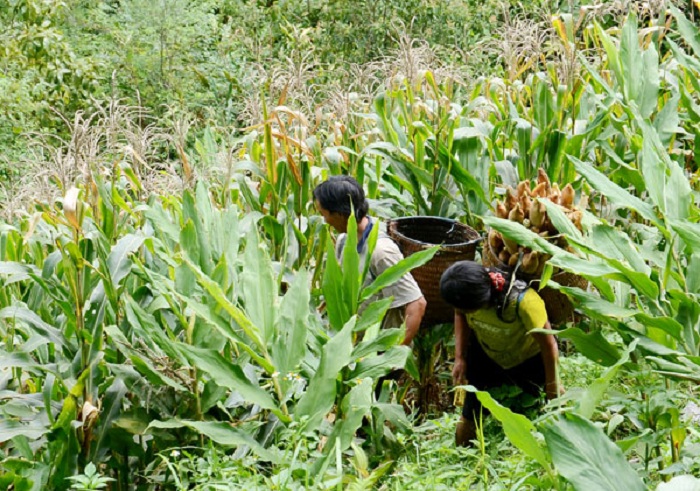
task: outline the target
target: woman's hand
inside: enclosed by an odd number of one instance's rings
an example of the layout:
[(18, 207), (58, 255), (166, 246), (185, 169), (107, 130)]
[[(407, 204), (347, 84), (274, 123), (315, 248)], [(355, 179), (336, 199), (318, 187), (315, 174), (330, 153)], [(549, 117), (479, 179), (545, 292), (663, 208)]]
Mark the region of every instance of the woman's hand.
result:
[(456, 385), (464, 385), (468, 382), (466, 378), (467, 372), (467, 355), (469, 342), (471, 334), (471, 330), (464, 314), (456, 310), (454, 319), (455, 339), (455, 362), (452, 372), (453, 380)]
[(454, 385), (463, 385), (467, 383), (466, 376), (466, 367), (467, 369), (466, 361), (461, 357), (456, 357), (452, 372), (453, 379)]

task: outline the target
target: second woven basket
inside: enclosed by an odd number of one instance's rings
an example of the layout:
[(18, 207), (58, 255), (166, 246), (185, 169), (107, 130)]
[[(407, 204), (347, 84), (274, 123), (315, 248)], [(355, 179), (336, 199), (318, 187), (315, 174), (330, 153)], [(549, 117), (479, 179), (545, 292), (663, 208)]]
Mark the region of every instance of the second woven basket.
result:
[[(547, 286), (543, 289), (539, 289), (540, 274), (530, 275), (520, 273), (516, 276), (522, 280), (527, 282), (530, 286), (538, 290), (538, 294), (542, 297), (546, 307), (548, 318), (552, 326), (558, 326), (577, 319), (574, 308), (570, 300), (563, 292)], [(577, 287), (584, 290), (587, 289), (588, 283), (586, 279), (580, 276), (564, 271), (557, 271), (552, 275), (551, 279), (559, 284), (564, 286)], [(510, 268), (496, 257), (488, 243), (485, 243), (482, 250), (482, 264), (487, 267), (495, 267), (503, 271), (511, 273), (513, 268)]]

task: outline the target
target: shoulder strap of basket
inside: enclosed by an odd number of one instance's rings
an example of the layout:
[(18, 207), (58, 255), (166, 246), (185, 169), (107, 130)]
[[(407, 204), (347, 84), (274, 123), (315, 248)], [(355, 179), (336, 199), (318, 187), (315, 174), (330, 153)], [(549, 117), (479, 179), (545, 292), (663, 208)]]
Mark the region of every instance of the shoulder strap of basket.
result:
[(515, 308), (515, 317), (507, 322), (512, 322), (519, 317), (519, 311), (520, 303), (526, 290), (527, 290), (528, 286), (524, 281), (513, 278), (510, 283), (508, 291), (499, 308), (499, 317), (503, 320), (505, 319), (504, 314), (513, 304)]
[(513, 281), (514, 285), (511, 293), (514, 299), (515, 303), (515, 312), (517, 317), (519, 318), (519, 310), (520, 304), (528, 287), (528, 286), (523, 280), (514, 279)]

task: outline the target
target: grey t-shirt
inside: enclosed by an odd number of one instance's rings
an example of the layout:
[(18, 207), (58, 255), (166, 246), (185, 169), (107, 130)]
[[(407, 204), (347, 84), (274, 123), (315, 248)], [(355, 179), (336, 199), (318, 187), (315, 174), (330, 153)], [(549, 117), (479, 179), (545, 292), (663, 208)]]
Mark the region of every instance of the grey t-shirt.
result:
[[(366, 301), (359, 311), (364, 310), (368, 304), (385, 298), (394, 297), (383, 323), (383, 327), (400, 327), (404, 321), (405, 305), (420, 299), (423, 295), (411, 273), (407, 273), (394, 283), (388, 286)], [(369, 273), (365, 281), (365, 286), (369, 285), (375, 278), (382, 274), (385, 270), (401, 261), (404, 257), (396, 244), (387, 234), (380, 230), (374, 250), (370, 259)], [(346, 234), (341, 234), (338, 238), (336, 245), (336, 258), (341, 261), (346, 238)], [(360, 267), (364, 268), (367, 251), (366, 244), (360, 251)], [(376, 220), (374, 226), (382, 226)]]

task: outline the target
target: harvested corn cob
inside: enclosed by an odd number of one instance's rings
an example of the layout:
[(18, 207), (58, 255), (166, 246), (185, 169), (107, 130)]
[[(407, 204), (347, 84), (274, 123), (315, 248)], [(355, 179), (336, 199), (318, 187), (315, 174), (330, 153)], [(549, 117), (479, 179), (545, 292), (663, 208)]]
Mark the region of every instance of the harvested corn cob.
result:
[[(515, 189), (508, 187), (503, 202), (499, 201), (496, 204), (495, 214), (500, 218), (518, 222), (559, 247), (570, 250), (565, 238), (561, 236), (554, 226), (547, 213), (544, 201), (546, 199), (562, 207), (566, 217), (580, 230), (583, 212), (574, 205), (575, 191), (569, 183), (562, 190), (557, 183), (551, 183), (544, 169), (539, 169), (536, 181), (532, 183), (528, 180), (521, 181)], [(520, 259), (522, 273), (536, 275), (540, 273), (549, 256), (518, 245), (515, 241), (503, 236), (495, 230), (491, 230), (488, 235), (488, 246), (492, 255), (502, 263), (514, 268)], [(578, 202), (586, 204), (586, 200), (582, 197)]]

